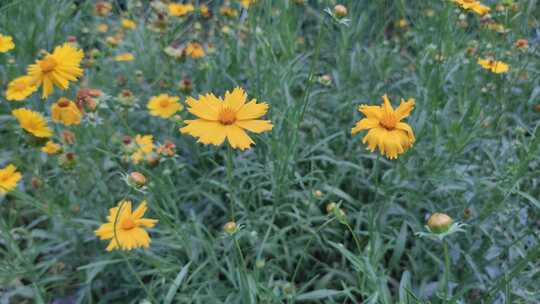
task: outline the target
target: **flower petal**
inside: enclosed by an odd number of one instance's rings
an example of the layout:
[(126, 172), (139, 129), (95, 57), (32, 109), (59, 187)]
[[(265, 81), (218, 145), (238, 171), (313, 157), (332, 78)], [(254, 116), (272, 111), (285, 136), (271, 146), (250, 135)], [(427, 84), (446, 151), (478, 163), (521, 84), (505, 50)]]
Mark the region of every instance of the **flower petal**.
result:
[(249, 120), (256, 119), (262, 116), (267, 112), (268, 108), (268, 104), (264, 103), (256, 103), (256, 99), (252, 99), (249, 103), (247, 103), (244, 105), (237, 111), (236, 116), (237, 120)]
[(198, 141), (205, 144), (209, 144), (218, 145), (222, 144), (225, 139), (226, 133), (226, 127), (222, 125), (216, 121), (211, 121), (198, 119), (196, 120), (185, 120), (187, 126), (180, 129), (180, 132), (185, 134), (186, 133), (198, 138)]
[(270, 120), (242, 120), (240, 121), (236, 121), (235, 125), (248, 130), (255, 133), (259, 133), (272, 130), (273, 126)]
[(237, 148), (241, 150), (244, 150), (249, 148), (251, 144), (254, 144), (253, 140), (249, 137), (245, 131), (239, 127), (235, 125), (229, 125), (231, 126), (227, 126), (226, 130), (227, 134), (227, 138), (230, 144), (233, 148)]
[(235, 87), (232, 92), (227, 91), (225, 94), (224, 103), (233, 109), (235, 112), (239, 110), (245, 103), (247, 99), (247, 95), (243, 89), (239, 87)]
[(409, 116), (415, 105), (415, 101), (412, 97), (406, 101), (405, 102), (402, 98), (399, 106), (396, 110), (396, 114), (398, 118), (398, 120), (400, 120)]
[(362, 130), (370, 129), (374, 128), (379, 127), (379, 122), (377, 119), (373, 118), (364, 118), (356, 123), (355, 127), (351, 129), (351, 133), (354, 134)]

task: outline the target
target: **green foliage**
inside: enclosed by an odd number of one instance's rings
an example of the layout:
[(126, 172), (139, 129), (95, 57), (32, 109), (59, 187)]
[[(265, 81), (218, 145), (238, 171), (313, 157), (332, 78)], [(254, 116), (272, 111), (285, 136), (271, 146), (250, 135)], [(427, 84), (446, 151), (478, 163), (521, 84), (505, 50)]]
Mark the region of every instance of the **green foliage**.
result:
[[(487, 28), (485, 18), (460, 10), (452, 1), (341, 1), (348, 8), (347, 25), (324, 11), (334, 6), (333, 1), (258, 1), (245, 11), (234, 0), (229, 3), (241, 13), (231, 19), (218, 13), (223, 1), (207, 1), (213, 16), (205, 20), (197, 11), (187, 17), (171, 18), (167, 32), (158, 33), (147, 28), (157, 17), (148, 1), (113, 1), (113, 10), (107, 18), (93, 15), (94, 1), (43, 0), (9, 0), (0, 2), (0, 33), (13, 36), (17, 48), (0, 56), (0, 82), (2, 89), (38, 58), (40, 49), (49, 51), (73, 35), (88, 56), (96, 48), (93, 63), (85, 68), (85, 80), (42, 101), (38, 92), (23, 102), (9, 102), (0, 96), (0, 167), (11, 162), (25, 175), (17, 190), (0, 199), (0, 303), (49, 303), (59, 299), (86, 303), (272, 303), (539, 303), (540, 265), (539, 113), (534, 108), (540, 101), (540, 7), (534, 0), (488, 1), (492, 19), (506, 28), (505, 34)], [(269, 103), (274, 130), (253, 137), (257, 144), (247, 152), (231, 151), (232, 166), (227, 170), (227, 147), (205, 146), (176, 131), (181, 124), (149, 116), (145, 106), (149, 98), (164, 92), (184, 98), (210, 92), (220, 95), (238, 85), (246, 89), (250, 98)], [(62, 95), (74, 99), (79, 86), (101, 89), (106, 95), (96, 112), (98, 119), (68, 128), (55, 124), (56, 133), (69, 128), (77, 142), (68, 149), (76, 155), (76, 165), (68, 170), (59, 165), (58, 156), (46, 156), (19, 128), (10, 111), (23, 106), (48, 114), (50, 104)], [(350, 130), (361, 115), (357, 110), (359, 104), (379, 104), (384, 93), (395, 103), (401, 98), (416, 98), (416, 107), (407, 121), (413, 128), (417, 139), (413, 147), (394, 161), (367, 151), (359, 135), (351, 136)], [(148, 217), (160, 220), (150, 232), (153, 241), (149, 249), (109, 252), (94, 233), (112, 207), (125, 198), (149, 203)], [(173, 141), (178, 154), (153, 166), (126, 163), (122, 153), (122, 136), (153, 133), (156, 142)], [(446, 212), (466, 231), (447, 236), (450, 268), (448, 286), (444, 286), (445, 259), (442, 243), (414, 235), (423, 231), (428, 215), (434, 212)], [(196, 40), (208, 47), (206, 57), (175, 60), (163, 51), (169, 45), (180, 45)], [(126, 31), (122, 43), (112, 48), (104, 39), (116, 32), (122, 15), (136, 21), (137, 29)], [(510, 73), (497, 75), (480, 68), (476, 59), (490, 56), (511, 64)], [(121, 175), (138, 170), (149, 180), (144, 192), (132, 191)], [(230, 201), (235, 202), (235, 219), (240, 229), (231, 235), (223, 232), (223, 225), (230, 220)], [(124, 89), (133, 92), (137, 104), (131, 107), (122, 106), (117, 97)], [(125, 51), (134, 54), (134, 62), (115, 62), (110, 58)], [(192, 79), (193, 92), (185, 94), (177, 84), (184, 78)], [(513, 44), (519, 38), (529, 39), (529, 49), (519, 51)], [(95, 31), (100, 22), (110, 26), (107, 35)], [(325, 210), (334, 201), (345, 214)], [(317, 80), (328, 73), (332, 80), (329, 86)], [(32, 186), (31, 177), (40, 178), (41, 187)], [(181, 118), (192, 117), (184, 109)]]

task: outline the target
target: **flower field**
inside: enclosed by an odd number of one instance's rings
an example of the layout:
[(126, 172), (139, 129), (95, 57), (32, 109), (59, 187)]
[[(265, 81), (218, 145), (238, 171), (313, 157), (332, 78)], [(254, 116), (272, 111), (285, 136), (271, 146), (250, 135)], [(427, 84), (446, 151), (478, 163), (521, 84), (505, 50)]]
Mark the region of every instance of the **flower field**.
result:
[(540, 303), (540, 3), (535, 0), (444, 0), (422, 1), (388, 0), (169, 0), (1, 0), (0, 9), (0, 303), (501, 303)]

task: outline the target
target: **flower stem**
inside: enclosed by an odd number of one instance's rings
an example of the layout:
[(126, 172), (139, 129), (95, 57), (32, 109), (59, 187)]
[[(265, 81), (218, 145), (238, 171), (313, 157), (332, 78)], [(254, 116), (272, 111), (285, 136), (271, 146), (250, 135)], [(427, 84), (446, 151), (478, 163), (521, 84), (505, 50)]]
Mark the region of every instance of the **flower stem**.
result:
[(443, 282), (442, 286), (444, 295), (444, 299), (448, 299), (448, 287), (450, 271), (450, 263), (448, 246), (448, 242), (445, 240), (443, 240), (444, 260), (444, 268), (445, 266), (443, 277)]
[(235, 190), (233, 184), (233, 161), (232, 150), (230, 146), (227, 146), (226, 165), (226, 171), (228, 183), (230, 200), (230, 217), (231, 221), (235, 221)]

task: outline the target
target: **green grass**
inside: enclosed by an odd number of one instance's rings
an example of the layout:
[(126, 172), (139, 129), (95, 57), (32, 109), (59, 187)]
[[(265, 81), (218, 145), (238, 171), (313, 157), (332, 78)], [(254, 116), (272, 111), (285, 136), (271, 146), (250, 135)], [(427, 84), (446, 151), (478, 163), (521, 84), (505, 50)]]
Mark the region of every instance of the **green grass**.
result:
[[(450, 1), (390, 1), (346, 0), (350, 25), (339, 24), (323, 9), (335, 6), (333, 1), (307, 1), (304, 6), (288, 0), (260, 1), (233, 19), (218, 14), (223, 1), (208, 1), (214, 17), (203, 20), (198, 13), (172, 21), (167, 32), (158, 34), (145, 27), (157, 17), (146, 1), (115, 1), (112, 14), (107, 17), (93, 16), (93, 1), (43, 0), (7, 0), (0, 3), (0, 33), (13, 36), (17, 48), (0, 56), (0, 83), (3, 89), (38, 57), (40, 48), (50, 51), (72, 34), (88, 55), (94, 47), (100, 51), (91, 67), (86, 67), (84, 80), (42, 102), (37, 93), (22, 103), (0, 99), (0, 167), (13, 162), (24, 175), (17, 190), (0, 199), (0, 303), (48, 303), (62, 298), (84, 303), (209, 303), (539, 303), (540, 265), (539, 113), (534, 106), (540, 103), (540, 7), (536, 1), (517, 0), (497, 12), (494, 1), (483, 0), (492, 10), (492, 18), (509, 30), (505, 35), (483, 27), (481, 17), (462, 11)], [(205, 146), (176, 130), (183, 124), (150, 117), (145, 106), (150, 97), (164, 92), (184, 98), (210, 92), (220, 95), (236, 86), (245, 87), (250, 97), (269, 103), (273, 131), (253, 137), (257, 144), (248, 152), (232, 151), (232, 167), (227, 169), (227, 147)], [(67, 128), (76, 134), (76, 143), (68, 148), (76, 154), (76, 163), (70, 170), (58, 165), (60, 156), (45, 156), (38, 145), (21, 131), (10, 113), (13, 108), (28, 107), (49, 115), (49, 105), (62, 95), (74, 99), (77, 89), (83, 85), (101, 90), (108, 96), (97, 110), (101, 124), (84, 123), (70, 128), (55, 123), (56, 134)], [(416, 107), (407, 121), (413, 127), (417, 140), (411, 149), (394, 161), (367, 150), (359, 135), (351, 136), (350, 130), (361, 117), (358, 104), (379, 104), (384, 93), (396, 104), (400, 98), (416, 98)], [(96, 238), (93, 231), (105, 220), (108, 210), (125, 198), (149, 203), (148, 217), (160, 220), (151, 231), (152, 243), (148, 250), (105, 252), (106, 242)], [(130, 164), (123, 159), (121, 138), (138, 134), (153, 134), (156, 142), (174, 141), (177, 155), (154, 166)], [(444, 212), (465, 225), (464, 232), (449, 235), (449, 289), (445, 289), (443, 244), (414, 234), (425, 231), (426, 218), (433, 212)], [(202, 59), (177, 61), (163, 52), (165, 46), (194, 40), (215, 48)], [(106, 35), (95, 32), (97, 23), (107, 23), (112, 34), (122, 13), (136, 21), (139, 27), (126, 33), (123, 42), (113, 49), (104, 42)], [(511, 72), (499, 76), (482, 69), (475, 61), (491, 54), (511, 65)], [(133, 171), (141, 171), (149, 181), (146, 193), (132, 190), (120, 176)], [(117, 97), (124, 88), (133, 91), (138, 105), (128, 108), (119, 104)], [(235, 202), (235, 220), (242, 228), (231, 237), (222, 228), (230, 219), (231, 202)], [(136, 60), (125, 63), (111, 62), (111, 56), (124, 52), (134, 53)], [(186, 76), (194, 82), (192, 94), (181, 93), (177, 83)], [(337, 202), (346, 214), (345, 219), (325, 211), (328, 203)], [(513, 44), (519, 38), (529, 39), (529, 50), (517, 50)], [(324, 73), (333, 77), (328, 87), (317, 80)], [(40, 188), (32, 187), (32, 176), (43, 182)], [(402, 18), (409, 22), (405, 29), (397, 25)], [(231, 29), (228, 34), (221, 32), (225, 24)], [(182, 118), (193, 117), (184, 110)], [(120, 2), (129, 4), (124, 12)]]

